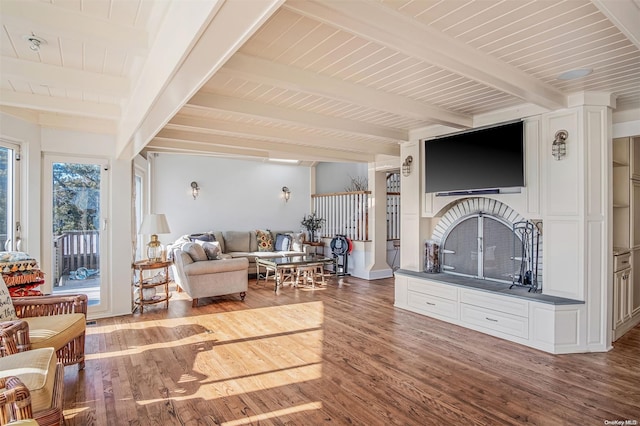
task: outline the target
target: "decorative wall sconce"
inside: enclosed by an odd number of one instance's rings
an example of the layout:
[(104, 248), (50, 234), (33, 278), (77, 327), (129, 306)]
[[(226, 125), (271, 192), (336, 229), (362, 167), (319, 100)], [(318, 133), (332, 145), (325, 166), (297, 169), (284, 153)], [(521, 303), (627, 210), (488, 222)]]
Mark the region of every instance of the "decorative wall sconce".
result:
[(411, 173), (413, 159), (414, 158), (410, 155), (405, 158), (405, 160), (402, 164), (402, 172), (403, 176), (408, 177)]
[(285, 202), (289, 202), (288, 201), (290, 198), (291, 192), (288, 187), (284, 186), (282, 188), (283, 195)]
[(197, 182), (193, 181), (190, 183), (192, 194), (194, 201), (199, 195), (200, 187), (199, 187)]
[(568, 132), (565, 130), (560, 130), (555, 133), (555, 138), (552, 144), (552, 154), (555, 160), (560, 160), (566, 156), (566, 140), (568, 137)]

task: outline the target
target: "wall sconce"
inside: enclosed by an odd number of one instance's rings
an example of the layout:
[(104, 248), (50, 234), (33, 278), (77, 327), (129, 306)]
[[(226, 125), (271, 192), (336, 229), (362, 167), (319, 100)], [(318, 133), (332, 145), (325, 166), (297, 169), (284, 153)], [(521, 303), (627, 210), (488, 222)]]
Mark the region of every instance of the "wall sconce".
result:
[(288, 201), (290, 198), (291, 192), (288, 187), (284, 186), (282, 188), (283, 195), (285, 202), (289, 202)]
[(193, 181), (190, 183), (192, 194), (194, 201), (199, 195), (199, 193), (200, 189), (197, 182)]
[(414, 158), (410, 155), (405, 158), (405, 160), (402, 164), (402, 172), (403, 176), (407, 177), (411, 174), (411, 170), (413, 159)]
[(552, 154), (555, 160), (560, 160), (566, 156), (566, 140), (568, 137), (568, 132), (565, 130), (560, 130), (555, 133), (555, 138), (552, 144)]

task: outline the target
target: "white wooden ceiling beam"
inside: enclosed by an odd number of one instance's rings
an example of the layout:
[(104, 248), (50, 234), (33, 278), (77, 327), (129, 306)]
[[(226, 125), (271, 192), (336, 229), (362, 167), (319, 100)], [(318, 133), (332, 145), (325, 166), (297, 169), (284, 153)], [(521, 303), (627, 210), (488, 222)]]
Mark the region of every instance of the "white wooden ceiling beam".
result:
[(130, 85), (127, 77), (113, 76), (51, 65), (36, 62), (3, 57), (0, 63), (3, 76), (16, 80), (27, 81), (38, 81), (42, 85), (57, 89), (66, 89), (81, 90), (93, 93), (100, 93), (123, 98), (130, 96)]
[(69, 99), (64, 99), (47, 96), (15, 92), (6, 90), (0, 90), (0, 105), (1, 105), (68, 114), (73, 114), (84, 117), (90, 117), (106, 119), (119, 119), (122, 111), (118, 105), (110, 104), (104, 104), (86, 101)]
[(145, 30), (117, 24), (97, 17), (56, 6), (46, 2), (17, 0), (2, 0), (0, 19), (3, 24), (14, 24), (26, 26), (30, 28), (37, 28), (42, 31), (56, 34), (60, 37), (80, 40), (90, 45), (96, 45), (120, 51), (124, 51), (139, 55), (146, 55), (149, 47), (148, 35)]
[(400, 151), (399, 144), (395, 142), (382, 142), (369, 139), (355, 141), (351, 138), (338, 135), (327, 136), (297, 129), (264, 126), (248, 124), (243, 122), (233, 122), (221, 120), (189, 116), (179, 113), (163, 128), (168, 129), (201, 132), (205, 132), (222, 135), (273, 140), (293, 144), (311, 146), (322, 146), (333, 149), (341, 149), (348, 145), (351, 150), (356, 150), (391, 155), (399, 155)]
[(255, 82), (272, 85), (283, 88), (321, 96), (396, 114), (404, 115), (422, 121), (462, 128), (472, 127), (472, 117), (429, 105), (406, 97), (370, 88), (338, 79), (321, 75), (316, 73), (288, 66), (237, 52), (225, 65), (221, 71), (227, 71), (230, 75), (242, 77)]
[(591, 0), (594, 5), (640, 50), (640, 0), (631, 1), (609, 0)]
[(131, 103), (126, 108), (117, 142), (116, 150), (118, 157), (134, 158), (157, 133), (179, 110), (261, 26), (281, 5), (285, 0), (257, 0), (229, 1), (219, 0), (215, 2), (191, 2), (188, 7), (173, 1), (167, 12), (167, 16), (151, 51), (138, 87), (134, 89)]
[(236, 156), (244, 156), (268, 158), (268, 152), (261, 150), (222, 146), (185, 140), (160, 137), (156, 137), (147, 145), (146, 149), (150, 151), (160, 152), (168, 152), (210, 154), (222, 154)]
[(373, 42), (450, 71), (527, 101), (552, 110), (566, 107), (567, 101), (563, 93), (548, 85), (544, 84), (512, 66), (489, 55), (483, 53), (432, 28), (422, 24), (380, 3), (365, 0), (331, 1), (290, 0), (283, 6), (289, 10), (322, 22)]
[[(335, 148), (302, 146), (263, 140), (249, 139), (200, 133), (189, 133), (181, 131), (169, 130), (162, 130), (156, 137), (164, 140), (187, 141), (193, 144), (201, 144), (231, 148), (255, 149), (272, 153), (285, 152), (291, 153), (294, 152), (301, 158), (308, 159), (317, 158), (363, 162), (373, 161), (375, 157), (374, 153), (364, 153), (351, 151), (347, 149), (337, 150)], [(271, 153), (269, 157), (275, 157)]]
[(318, 129), (337, 131), (389, 140), (402, 141), (408, 140), (408, 132), (399, 129), (384, 127), (366, 123), (304, 111), (290, 109), (246, 100), (207, 93), (199, 92), (188, 102), (189, 106), (218, 110), (255, 118), (274, 120), (282, 123), (308, 126)]

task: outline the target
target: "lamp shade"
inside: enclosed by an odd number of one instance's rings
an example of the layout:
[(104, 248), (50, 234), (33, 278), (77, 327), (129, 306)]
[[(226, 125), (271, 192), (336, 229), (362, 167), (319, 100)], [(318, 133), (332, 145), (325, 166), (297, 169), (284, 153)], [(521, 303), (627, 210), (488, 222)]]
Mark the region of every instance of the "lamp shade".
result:
[(165, 214), (147, 214), (144, 218), (140, 227), (139, 233), (148, 235), (155, 234), (166, 234), (171, 232), (166, 218)]

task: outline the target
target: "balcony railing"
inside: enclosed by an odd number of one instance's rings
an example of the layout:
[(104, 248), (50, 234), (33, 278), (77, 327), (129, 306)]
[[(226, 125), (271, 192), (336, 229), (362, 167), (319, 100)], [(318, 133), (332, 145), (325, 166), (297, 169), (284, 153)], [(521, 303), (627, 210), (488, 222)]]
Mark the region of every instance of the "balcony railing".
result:
[(54, 285), (60, 285), (60, 278), (64, 275), (69, 275), (71, 272), (76, 271), (80, 268), (85, 268), (91, 270), (97, 270), (99, 267), (99, 256), (100, 238), (99, 231), (94, 230), (92, 231), (68, 231), (54, 238), (54, 244), (56, 256), (55, 258)]

